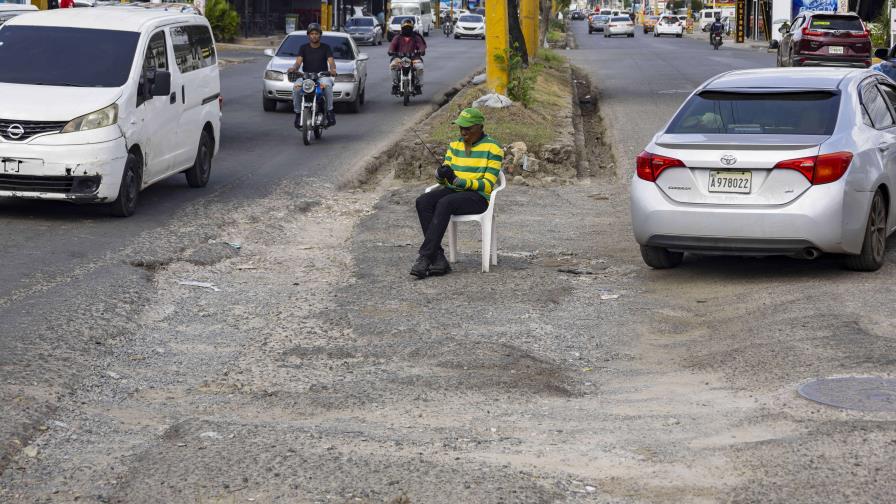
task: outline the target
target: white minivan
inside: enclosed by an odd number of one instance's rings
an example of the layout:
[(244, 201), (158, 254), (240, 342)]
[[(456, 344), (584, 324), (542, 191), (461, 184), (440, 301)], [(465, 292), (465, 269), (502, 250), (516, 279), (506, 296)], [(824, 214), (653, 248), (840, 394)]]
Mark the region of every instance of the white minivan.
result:
[(420, 20), (420, 26), (418, 31), (428, 37), (433, 28), (433, 16), (431, 2), (430, 0), (394, 0), (391, 4), (391, 16), (407, 16), (409, 15), (418, 16)]
[(140, 189), (176, 173), (184, 173), (190, 187), (204, 187), (209, 180), (212, 158), (218, 152), (221, 116), (221, 95), (215, 43), (208, 21), (200, 15), (136, 6), (117, 6), (86, 9), (60, 9), (10, 19), (0, 30), (0, 196), (108, 204), (112, 215), (128, 216), (134, 213)]

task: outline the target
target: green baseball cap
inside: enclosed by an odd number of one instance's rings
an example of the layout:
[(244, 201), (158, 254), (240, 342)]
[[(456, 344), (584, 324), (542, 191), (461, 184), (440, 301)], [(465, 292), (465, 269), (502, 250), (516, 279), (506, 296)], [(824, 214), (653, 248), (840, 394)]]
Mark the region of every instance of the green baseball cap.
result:
[(484, 124), (484, 115), (476, 108), (467, 108), (462, 110), (454, 123), (462, 127), (468, 127), (479, 124), (479, 125)]

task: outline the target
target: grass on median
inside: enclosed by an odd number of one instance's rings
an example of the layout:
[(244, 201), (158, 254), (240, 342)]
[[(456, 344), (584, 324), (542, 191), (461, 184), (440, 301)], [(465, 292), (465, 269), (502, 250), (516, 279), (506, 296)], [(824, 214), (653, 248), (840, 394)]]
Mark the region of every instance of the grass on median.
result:
[[(564, 59), (552, 51), (539, 51), (537, 58), (526, 71), (536, 73), (530, 106), (526, 107), (519, 103), (515, 103), (510, 107), (499, 109), (482, 108), (486, 120), (485, 127), (487, 132), (503, 145), (518, 141), (525, 142), (531, 152), (537, 152), (557, 139), (557, 132), (554, 126), (558, 112), (569, 107), (571, 95), (568, 70)], [(488, 93), (485, 84), (466, 88), (437, 114), (432, 120), (433, 128), (429, 135), (432, 142), (441, 145), (446, 145), (458, 137), (458, 129), (451, 122), (463, 108), (469, 107), (474, 100)]]

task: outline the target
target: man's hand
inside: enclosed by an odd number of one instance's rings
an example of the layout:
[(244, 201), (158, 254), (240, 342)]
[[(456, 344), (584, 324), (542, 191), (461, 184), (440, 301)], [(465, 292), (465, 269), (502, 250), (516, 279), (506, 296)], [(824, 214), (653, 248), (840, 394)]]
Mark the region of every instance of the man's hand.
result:
[(451, 184), (455, 178), (455, 174), (452, 168), (448, 164), (443, 164), (437, 169), (436, 173), (438, 178), (447, 180)]
[(297, 68), (294, 66), (290, 67), (289, 67), (286, 72), (288, 73), (292, 73), (297, 71)]

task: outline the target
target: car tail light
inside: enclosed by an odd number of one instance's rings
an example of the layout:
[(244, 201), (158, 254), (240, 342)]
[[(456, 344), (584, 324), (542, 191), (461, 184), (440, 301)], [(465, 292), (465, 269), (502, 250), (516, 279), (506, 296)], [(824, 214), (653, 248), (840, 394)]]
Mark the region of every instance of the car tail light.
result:
[(830, 183), (840, 179), (848, 169), (851, 163), (853, 157), (852, 153), (846, 152), (839, 152), (835, 153), (781, 161), (775, 165), (774, 169), (790, 169), (798, 171), (803, 174), (811, 184), (816, 185)]
[(809, 27), (804, 27), (802, 30), (802, 35), (807, 36), (823, 36), (823, 32), (810, 30)]
[(639, 178), (651, 182), (655, 182), (660, 175), (662, 171), (668, 168), (681, 167), (685, 167), (685, 164), (680, 160), (643, 151), (636, 157), (637, 174)]

